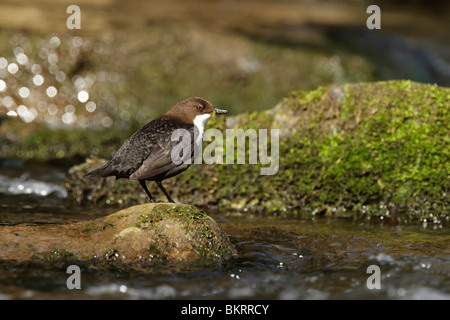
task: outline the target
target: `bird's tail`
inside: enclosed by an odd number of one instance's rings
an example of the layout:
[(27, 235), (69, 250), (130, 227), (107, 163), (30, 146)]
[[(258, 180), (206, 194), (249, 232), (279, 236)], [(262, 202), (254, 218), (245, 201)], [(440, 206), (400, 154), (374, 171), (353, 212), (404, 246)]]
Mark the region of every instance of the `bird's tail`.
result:
[(111, 167), (110, 161), (103, 166), (99, 168), (88, 172), (85, 176), (88, 177), (105, 177), (115, 175), (116, 173)]

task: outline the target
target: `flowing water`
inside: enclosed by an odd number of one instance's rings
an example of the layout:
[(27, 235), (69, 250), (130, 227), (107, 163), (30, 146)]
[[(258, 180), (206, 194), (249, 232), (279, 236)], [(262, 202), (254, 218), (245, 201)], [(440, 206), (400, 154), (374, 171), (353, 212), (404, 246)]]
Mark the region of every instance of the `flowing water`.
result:
[[(291, 214), (283, 216), (265, 216), (246, 213), (216, 212), (210, 211), (210, 215), (220, 223), (239, 253), (230, 261), (214, 267), (194, 267), (182, 269), (162, 263), (151, 267), (146, 274), (113, 269), (99, 269), (81, 264), (81, 290), (69, 290), (66, 285), (67, 265), (56, 265), (45, 267), (33, 265), (15, 266), (0, 261), (0, 299), (234, 299), (450, 299), (450, 229), (446, 227), (389, 225), (364, 221), (352, 221), (330, 218), (300, 219)], [(25, 166), (19, 161), (7, 161), (0, 166), (0, 225), (23, 224), (56, 224), (91, 219), (114, 212), (116, 208), (75, 207), (67, 202), (65, 189), (61, 186), (67, 168), (48, 166)], [(379, 289), (369, 289), (376, 281), (372, 276), (376, 274), (371, 268), (379, 268)]]

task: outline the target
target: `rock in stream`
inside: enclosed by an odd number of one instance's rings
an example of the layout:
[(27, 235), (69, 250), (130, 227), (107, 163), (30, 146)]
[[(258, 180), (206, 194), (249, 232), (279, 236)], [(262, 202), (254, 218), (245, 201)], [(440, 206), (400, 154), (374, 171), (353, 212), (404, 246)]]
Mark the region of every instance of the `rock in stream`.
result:
[(54, 225), (39, 225), (35, 226), (27, 225), (3, 226), (0, 230), (0, 260), (16, 263), (64, 263), (74, 261), (80, 261), (91, 263), (109, 262), (124, 267), (139, 267), (151, 265), (153, 261), (166, 261), (180, 263), (212, 263), (222, 261), (232, 256), (235, 251), (226, 235), (215, 221), (194, 206), (173, 204), (158, 203), (133, 206), (104, 217), (88, 221)]

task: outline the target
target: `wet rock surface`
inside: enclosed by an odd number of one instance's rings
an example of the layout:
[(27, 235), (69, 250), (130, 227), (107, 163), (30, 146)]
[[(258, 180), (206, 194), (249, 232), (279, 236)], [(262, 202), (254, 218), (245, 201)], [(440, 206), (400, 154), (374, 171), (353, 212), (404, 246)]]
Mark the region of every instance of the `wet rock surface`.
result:
[(4, 226), (0, 227), (0, 236), (2, 240), (0, 247), (0, 260), (15, 264), (32, 263), (43, 264), (81, 262), (91, 264), (106, 263), (123, 268), (143, 267), (151, 265), (155, 261), (167, 261), (181, 264), (198, 263), (212, 263), (225, 260), (233, 254), (234, 250), (227, 237), (217, 223), (202, 211), (193, 206), (164, 204), (149, 204), (131, 207), (101, 218), (81, 222), (52, 225), (40, 225), (34, 226), (26, 225)]

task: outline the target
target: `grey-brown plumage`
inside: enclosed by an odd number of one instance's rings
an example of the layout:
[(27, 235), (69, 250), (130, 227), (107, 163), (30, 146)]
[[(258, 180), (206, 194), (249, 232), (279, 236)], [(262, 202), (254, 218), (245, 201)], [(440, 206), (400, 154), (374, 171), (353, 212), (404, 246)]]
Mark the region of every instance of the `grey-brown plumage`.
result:
[[(227, 113), (227, 111), (215, 108), (205, 99), (194, 97), (179, 102), (167, 113), (149, 122), (130, 137), (119, 149), (112, 159), (102, 167), (87, 173), (86, 177), (101, 177), (114, 176), (118, 179), (123, 178), (138, 180), (153, 203), (155, 201), (147, 188), (145, 181), (155, 181), (170, 202), (174, 202), (161, 183), (165, 179), (172, 177), (186, 170), (193, 161), (195, 148), (201, 143), (206, 122), (213, 113)], [(172, 159), (171, 154), (174, 147), (180, 145), (180, 141), (171, 141), (172, 133), (177, 129), (185, 129), (190, 135), (190, 139), (181, 139), (181, 142), (191, 143), (190, 163), (175, 163)]]

